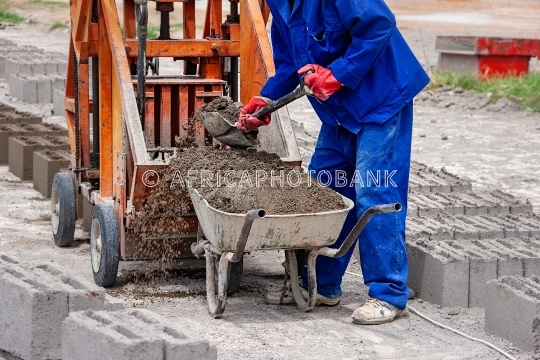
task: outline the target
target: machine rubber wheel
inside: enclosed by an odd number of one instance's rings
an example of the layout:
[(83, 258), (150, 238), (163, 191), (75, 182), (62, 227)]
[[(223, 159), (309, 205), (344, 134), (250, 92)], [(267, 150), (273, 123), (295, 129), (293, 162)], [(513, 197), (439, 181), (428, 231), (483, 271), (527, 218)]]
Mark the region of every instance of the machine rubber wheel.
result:
[(108, 204), (96, 204), (94, 208), (92, 219), (90, 235), (90, 247), (92, 268), (95, 282), (98, 286), (109, 287), (114, 285), (117, 277), (119, 262), (119, 236), (115, 213), (112, 205)]
[(74, 239), (74, 235), (76, 219), (76, 198), (73, 174), (66, 172), (55, 173), (52, 186), (51, 199), (51, 216), (52, 230), (55, 244), (60, 247), (66, 247), (71, 245)]
[[(238, 292), (240, 288), (243, 272), (243, 256), (240, 261), (236, 263), (228, 262), (227, 281), (227, 295), (230, 296)], [(216, 268), (219, 273), (219, 257), (216, 261)]]

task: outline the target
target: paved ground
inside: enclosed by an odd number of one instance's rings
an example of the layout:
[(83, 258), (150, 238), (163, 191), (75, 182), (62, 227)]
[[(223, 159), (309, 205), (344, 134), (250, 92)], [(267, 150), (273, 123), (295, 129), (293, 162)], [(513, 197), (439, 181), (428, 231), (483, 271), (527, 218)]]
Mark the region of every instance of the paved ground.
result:
[[(357, 277), (347, 274), (344, 278), (344, 300), (337, 308), (318, 308), (311, 314), (300, 313), (295, 307), (275, 307), (264, 305), (264, 291), (281, 283), (283, 253), (269, 252), (247, 255), (245, 261), (245, 277), (240, 293), (229, 300), (225, 318), (218, 320), (209, 318), (204, 293), (204, 263), (190, 263), (189, 269), (180, 270), (159, 288), (128, 285), (122, 277), (113, 292), (134, 306), (147, 308), (199, 332), (217, 346), (219, 359), (253, 358), (258, 359), (310, 359), (314, 358), (373, 359), (494, 359), (503, 357), (485, 347), (437, 328), (414, 316), (381, 326), (361, 327), (352, 325), (349, 316), (366, 298), (366, 289)], [(415, 112), (413, 159), (470, 177), (476, 188), (500, 188), (517, 196), (531, 199), (537, 210), (540, 205), (539, 180), (540, 164), (537, 160), (540, 131), (540, 115), (514, 109), (510, 106), (499, 111), (463, 108), (467, 103), (461, 95), (443, 94), (444, 102), (456, 103), (447, 108), (432, 100), (418, 101)], [(495, 32), (499, 35), (510, 36), (538, 32), (540, 23), (528, 19), (539, 15), (540, 9), (536, 1), (515, 1), (510, 9), (503, 1), (407, 1), (393, 0), (388, 3), (396, 11), (405, 36), (422, 62), (428, 66), (435, 64), (436, 54), (433, 49), (435, 36), (440, 33), (469, 34)], [(0, 167), (0, 251), (14, 253), (23, 260), (51, 261), (70, 270), (73, 275), (91, 280), (88, 235), (77, 229), (77, 240), (71, 248), (61, 249), (54, 246), (50, 232), (49, 202), (32, 189), (32, 184), (21, 182), (9, 173), (6, 166)], [(510, 343), (485, 334), (483, 330), (483, 309), (460, 309), (459, 315), (448, 315), (450, 309), (441, 309), (431, 304), (414, 300), (411, 305), (440, 321), (470, 334), (493, 342), (523, 360), (531, 356), (516, 350)], [(47, 33), (25, 26), (14, 29), (0, 30), (0, 38), (10, 38), (22, 45), (30, 44), (65, 53), (67, 48), (67, 34), (60, 32)], [(318, 132), (319, 123), (311, 108), (302, 100), (290, 108), (302, 153), (308, 159)], [(15, 103), (19, 107), (35, 111), (47, 111), (46, 107), (28, 107)], [(0, 101), (9, 102), (4, 90), (0, 87)], [(352, 272), (359, 273), (358, 264), (353, 261), (349, 267)], [(476, 22), (471, 19), (489, 19)]]

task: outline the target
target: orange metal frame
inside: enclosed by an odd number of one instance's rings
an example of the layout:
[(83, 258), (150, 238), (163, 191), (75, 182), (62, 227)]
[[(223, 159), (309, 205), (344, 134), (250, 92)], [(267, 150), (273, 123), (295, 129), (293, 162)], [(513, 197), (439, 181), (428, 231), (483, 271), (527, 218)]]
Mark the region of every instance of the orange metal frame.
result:
[[(245, 104), (251, 96), (258, 94), (262, 86), (275, 71), (266, 28), (269, 12), (264, 0), (236, 0), (240, 5), (240, 24), (222, 24), (222, 0), (208, 0), (202, 39), (195, 39), (195, 0), (180, 0), (183, 16), (183, 40), (147, 40), (147, 57), (173, 57), (198, 63), (198, 73), (194, 76), (181, 76), (168, 79), (147, 77), (147, 105), (145, 122), (141, 124), (136, 103), (136, 81), (130, 71), (131, 65), (136, 63), (137, 51), (135, 8), (134, 0), (123, 0), (123, 37), (115, 0), (97, 0), (97, 22), (92, 22), (92, 0), (72, 0), (70, 7), (72, 25), (65, 105), (72, 155), (72, 169), (77, 175), (79, 192), (91, 202), (109, 202), (114, 205), (120, 234), (121, 254), (123, 259), (130, 258), (130, 246), (126, 242), (126, 232), (136, 218), (136, 212), (150, 190), (144, 185), (142, 177), (147, 170), (162, 171), (168, 167), (166, 160), (151, 160), (148, 147), (170, 147), (176, 136), (184, 136), (191, 132), (201, 142), (210, 141), (209, 136), (201, 125), (185, 130), (189, 124), (187, 120), (199, 106), (222, 94), (222, 58), (232, 56), (240, 56), (240, 98)], [(99, 101), (99, 169), (92, 169), (90, 160), (91, 148), (90, 123), (93, 101)], [(97, 56), (99, 64), (99, 99), (90, 99), (89, 60)], [(193, 214), (178, 219), (186, 222), (189, 232), (195, 233), (197, 224)], [(85, 184), (99, 179), (99, 190), (89, 191)], [(211, 38), (210, 33), (217, 33), (219, 37)], [(77, 84), (73, 83), (76, 70)], [(79, 120), (76, 127), (76, 114)]]

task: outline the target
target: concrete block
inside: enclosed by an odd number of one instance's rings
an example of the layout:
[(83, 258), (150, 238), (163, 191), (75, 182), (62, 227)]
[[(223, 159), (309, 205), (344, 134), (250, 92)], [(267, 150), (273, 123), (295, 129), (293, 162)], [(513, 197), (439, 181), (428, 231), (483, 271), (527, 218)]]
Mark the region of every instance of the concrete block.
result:
[(12, 136), (20, 136), (26, 132), (26, 131), (17, 125), (11, 124), (5, 125), (0, 125), (0, 164), (7, 164), (9, 160), (9, 138)]
[(539, 339), (539, 335), (540, 294), (540, 279), (536, 276), (530, 279), (512, 276), (490, 281), (487, 283), (487, 290), (485, 314), (485, 329), (486, 333), (499, 336), (511, 341), (519, 348), (524, 351), (530, 351), (540, 346)]
[(468, 307), (469, 301), (469, 260), (464, 256), (441, 248), (436, 244), (429, 243), (425, 241), (407, 242), (407, 249), (409, 265), (409, 273), (408, 286), (415, 291), (418, 297), (445, 307), (451, 307), (455, 306)]
[(79, 196), (80, 200), (82, 204), (83, 224), (83, 229), (84, 231), (89, 233), (91, 228), (92, 218), (94, 207), (94, 205), (87, 200), (82, 196)]
[(33, 74), (36, 80), (37, 94), (37, 103), (46, 103), (44, 104), (52, 103), (52, 79), (50, 76), (43, 74)]
[(36, 79), (33, 75), (29, 74), (21, 73), (12, 73), (9, 78), (9, 94), (11, 97), (15, 97), (23, 101), (32, 104), (38, 103), (37, 102), (38, 97), (37, 92), (37, 83)]
[(506, 247), (519, 254), (519, 257), (523, 264), (523, 270), (522, 274), (526, 277), (530, 277), (534, 275), (540, 275), (540, 252), (538, 247), (539, 243), (535, 241), (528, 239), (498, 239), (497, 242)]
[(53, 90), (53, 114), (56, 116), (64, 116), (65, 118), (65, 104), (64, 106), (65, 92), (62, 90), (57, 89)]
[(66, 359), (77, 359), (81, 360), (101, 358), (122, 359), (144, 359), (148, 360), (161, 359), (217, 359), (217, 353), (216, 348), (210, 346), (208, 342), (195, 332), (181, 327), (158, 315), (147, 310), (138, 309), (134, 310), (126, 310), (110, 313), (99, 311), (88, 311), (73, 313), (64, 321), (62, 335), (62, 357)]
[(519, 251), (515, 251), (512, 247), (505, 246), (497, 240), (490, 240), (486, 241), (478, 241), (474, 243), (478, 246), (485, 248), (496, 254), (497, 258), (497, 279), (506, 276), (524, 276), (524, 269), (522, 259), (522, 255)]
[(64, 95), (65, 91), (66, 79), (64, 74), (55, 73), (53, 74), (48, 74), (48, 75), (51, 79), (51, 83), (52, 91), (61, 90)]
[(33, 178), (33, 152), (45, 149), (69, 150), (69, 143), (66, 137), (55, 137), (51, 136), (47, 137), (46, 135), (41, 137), (22, 136), (16, 137), (11, 137), (9, 140), (9, 171), (24, 181), (31, 181)]
[(445, 225), (453, 230), (453, 240), (473, 240), (480, 239), (480, 230), (467, 222), (460, 220), (457, 216), (445, 214), (439, 214), (436, 219), (441, 223)]
[(504, 227), (502, 223), (496, 221), (493, 217), (489, 216), (484, 217), (480, 216), (467, 216), (459, 216), (455, 217), (463, 222), (468, 224), (475, 228), (479, 233), (481, 239), (495, 239), (504, 237)]
[(52, 150), (44, 149), (46, 150), (36, 151), (33, 154), (33, 188), (40, 192), (45, 198), (50, 198), (54, 175), (61, 170), (69, 168), (71, 163), (70, 158), (71, 157), (69, 152), (61, 150)]
[(70, 312), (85, 310), (118, 310), (123, 308), (123, 304), (116, 301), (110, 302), (104, 290), (94, 285), (73, 278), (67, 275), (60, 267), (49, 264), (38, 264), (20, 263), (16, 257), (4, 254), (0, 254), (0, 313), (0, 348), (24, 359), (61, 359), (62, 322)]
[(2, 293), (0, 311), (0, 348), (22, 358), (30, 360), (35, 359), (57, 359), (61, 358), (60, 346), (61, 342), (61, 323), (67, 317), (69, 309), (67, 293), (57, 289), (50, 288), (47, 283), (34, 276), (3, 266), (0, 270), (0, 293)]
[(469, 288), (468, 307), (485, 307), (486, 286), (486, 282), (492, 279), (497, 279), (497, 256), (491, 253), (487, 250), (477, 246), (474, 243), (467, 241), (461, 242), (439, 242), (438, 246), (448, 251), (452, 251), (457, 254), (461, 255), (468, 259), (469, 265)]

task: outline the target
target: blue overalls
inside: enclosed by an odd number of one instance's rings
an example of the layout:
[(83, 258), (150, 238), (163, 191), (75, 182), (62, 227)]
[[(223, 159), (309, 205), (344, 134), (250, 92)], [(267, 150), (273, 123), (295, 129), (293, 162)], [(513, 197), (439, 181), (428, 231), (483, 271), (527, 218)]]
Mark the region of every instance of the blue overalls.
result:
[[(404, 206), (401, 212), (374, 216), (359, 238), (362, 271), (365, 283), (369, 288), (369, 296), (383, 300), (401, 309), (405, 308), (409, 292), (407, 285), (407, 260), (405, 244), (405, 229), (413, 115), (412, 100), (429, 82), (429, 78), (397, 29), (394, 16), (382, 0), (295, 0), (292, 9), (288, 0), (266, 0), (273, 16), (271, 32), (276, 74), (270, 78), (261, 91), (261, 95), (276, 99), (292, 91), (299, 83), (298, 68), (310, 63), (328, 67), (336, 78), (343, 84), (342, 88), (324, 102), (310, 96), (310, 101), (323, 124), (309, 168), (321, 181), (348, 198), (355, 199), (356, 211), (350, 212), (340, 236), (333, 247), (339, 247), (361, 214), (371, 206), (384, 203), (399, 202)], [(352, 247), (346, 255), (338, 259), (318, 257), (317, 264), (318, 293), (331, 298), (341, 294), (341, 280), (353, 251)], [(336, 171), (345, 171), (347, 187), (337, 181)]]

